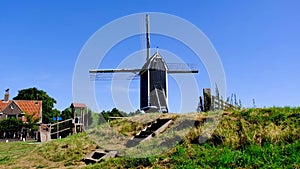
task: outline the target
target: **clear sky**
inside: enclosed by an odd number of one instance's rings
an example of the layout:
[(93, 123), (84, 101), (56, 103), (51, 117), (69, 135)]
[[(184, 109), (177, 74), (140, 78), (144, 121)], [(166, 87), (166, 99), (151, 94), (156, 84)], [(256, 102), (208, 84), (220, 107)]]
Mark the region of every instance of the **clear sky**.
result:
[[(241, 99), (244, 106), (251, 107), (253, 97), (258, 107), (271, 106), (300, 106), (300, 100), (300, 79), (299, 60), (300, 52), (300, 2), (296, 0), (274, 0), (236, 1), (231, 0), (217, 1), (201, 1), (197, 0), (185, 1), (160, 0), (144, 1), (139, 0), (101, 1), (26, 1), (0, 0), (0, 64), (1, 68), (0, 93), (4, 93), (5, 89), (10, 88), (11, 97), (16, 96), (18, 90), (30, 87), (36, 87), (45, 91), (52, 97), (57, 100), (56, 108), (61, 110), (69, 106), (72, 101), (72, 80), (74, 67), (78, 56), (83, 46), (92, 34), (111, 21), (130, 14), (144, 12), (159, 12), (172, 14), (187, 20), (198, 27), (211, 41), (219, 55), (224, 67), (227, 83), (227, 96), (234, 92)], [(128, 39), (125, 43), (115, 47), (109, 53), (107, 59), (98, 67), (103, 68), (115, 67), (118, 63), (108, 61), (113, 55), (126, 56), (135, 51), (141, 49), (141, 37), (134, 37)], [(107, 82), (96, 82), (97, 93), (100, 109), (108, 110), (114, 107), (112, 100), (109, 96), (110, 92)], [(207, 74), (200, 62), (200, 73), (196, 77), (199, 83), (199, 88), (210, 87)], [(157, 37), (151, 37), (151, 43), (163, 50), (168, 42), (165, 37)], [(137, 86), (137, 82), (132, 82), (131, 86), (132, 92), (131, 97), (134, 107), (139, 109)], [(182, 56), (189, 53), (180, 54), (180, 43), (173, 42), (167, 50)], [(170, 79), (170, 94), (176, 96), (176, 85)], [(176, 102), (171, 100), (170, 106), (175, 112), (178, 108)], [(191, 111), (195, 110), (197, 105), (190, 104)], [(131, 45), (128, 49), (125, 44)]]

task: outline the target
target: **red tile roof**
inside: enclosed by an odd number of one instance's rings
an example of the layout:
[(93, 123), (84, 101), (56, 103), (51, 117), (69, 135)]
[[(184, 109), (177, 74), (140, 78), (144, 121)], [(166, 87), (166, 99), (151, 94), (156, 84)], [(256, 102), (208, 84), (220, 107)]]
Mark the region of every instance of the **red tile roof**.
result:
[(30, 115), (34, 115), (33, 117), (37, 118), (41, 118), (42, 106), (42, 101), (26, 100), (14, 100), (14, 101), (20, 108), (25, 114)]
[(2, 101), (1, 99), (0, 104), (0, 111), (3, 111), (7, 106), (11, 104), (12, 100), (6, 101)]
[(0, 103), (0, 112), (2, 111), (13, 102), (21, 109), (21, 111), (28, 115), (35, 115), (32, 117), (39, 118), (43, 118), (41, 117), (42, 109), (42, 101), (30, 100), (13, 100), (5, 101), (1, 100)]

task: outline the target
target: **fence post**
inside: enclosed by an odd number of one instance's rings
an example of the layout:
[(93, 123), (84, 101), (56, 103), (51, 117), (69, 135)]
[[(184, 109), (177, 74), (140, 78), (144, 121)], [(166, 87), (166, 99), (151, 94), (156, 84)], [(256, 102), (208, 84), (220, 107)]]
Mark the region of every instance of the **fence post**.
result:
[(200, 98), (200, 108), (203, 113), (204, 110), (203, 105), (203, 101), (201, 95)]
[(222, 95), (221, 97), (221, 101), (220, 99), (221, 103), (221, 110), (224, 110), (224, 103)]
[(216, 100), (215, 102), (215, 96), (211, 96), (212, 100), (211, 101), (211, 110), (215, 110), (216, 105), (215, 107)]
[(211, 99), (211, 90), (209, 88), (205, 88), (203, 89), (204, 103), (204, 111), (206, 112), (210, 110), (211, 110), (211, 102), (212, 104)]
[(56, 118), (57, 122), (57, 129), (56, 127), (57, 131), (57, 140), (59, 136), (59, 129), (58, 116), (56, 117), (57, 119)]

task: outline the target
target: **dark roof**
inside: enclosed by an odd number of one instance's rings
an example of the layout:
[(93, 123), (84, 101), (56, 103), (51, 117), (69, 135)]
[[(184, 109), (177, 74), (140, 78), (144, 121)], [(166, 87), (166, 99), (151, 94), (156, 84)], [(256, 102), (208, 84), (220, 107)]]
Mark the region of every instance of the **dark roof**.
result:
[(165, 61), (162, 57), (157, 51), (153, 56), (149, 58), (147, 62), (143, 65), (142, 70), (143, 71), (149, 69), (165, 70), (168, 70), (168, 68)]
[(87, 107), (86, 104), (82, 103), (72, 103), (70, 107), (73, 108), (86, 108)]

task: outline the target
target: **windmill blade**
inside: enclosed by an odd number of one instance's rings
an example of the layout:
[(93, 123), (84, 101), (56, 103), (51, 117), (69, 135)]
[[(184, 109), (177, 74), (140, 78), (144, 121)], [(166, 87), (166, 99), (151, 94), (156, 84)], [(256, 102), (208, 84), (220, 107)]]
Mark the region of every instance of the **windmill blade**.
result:
[(90, 80), (93, 81), (104, 81), (121, 80), (137, 80), (139, 79), (139, 75), (135, 74), (130, 74), (126, 73), (118, 74), (111, 73), (105, 72), (107, 73), (90, 73)]
[[(103, 81), (120, 80), (135, 80), (139, 79), (138, 72), (139, 74), (140, 69), (91, 69), (90, 71), (89, 69), (90, 76), (90, 80), (93, 81)], [(116, 73), (118, 74), (115, 74)]]
[(140, 69), (91, 69), (90, 68), (89, 73), (134, 73), (136, 74), (140, 72), (142, 70)]
[(172, 74), (185, 73), (197, 73), (200, 71), (196, 70), (170, 70), (169, 69), (168, 74)]
[(198, 65), (196, 64), (179, 63), (167, 63), (168, 68), (168, 72), (169, 74), (184, 73), (197, 73), (199, 72), (197, 68), (198, 68)]

